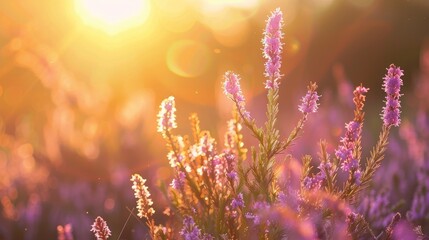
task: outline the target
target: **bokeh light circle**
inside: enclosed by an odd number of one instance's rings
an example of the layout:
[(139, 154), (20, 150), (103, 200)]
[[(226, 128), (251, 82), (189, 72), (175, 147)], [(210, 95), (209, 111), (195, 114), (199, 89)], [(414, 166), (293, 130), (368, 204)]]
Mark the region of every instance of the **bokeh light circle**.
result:
[(167, 52), (166, 61), (167, 66), (169, 70), (178, 75), (182, 77), (189, 77), (187, 78), (196, 77), (202, 75), (208, 68), (211, 62), (212, 56), (211, 52), (205, 44), (192, 40), (180, 40), (172, 44), (169, 48)]

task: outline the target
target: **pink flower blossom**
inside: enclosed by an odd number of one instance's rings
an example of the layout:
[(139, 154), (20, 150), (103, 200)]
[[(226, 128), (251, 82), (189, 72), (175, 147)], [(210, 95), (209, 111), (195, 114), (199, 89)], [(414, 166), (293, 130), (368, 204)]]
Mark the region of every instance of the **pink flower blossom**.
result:
[(164, 134), (166, 130), (167, 131), (172, 129), (177, 128), (176, 118), (175, 114), (176, 110), (175, 105), (175, 100), (173, 96), (171, 96), (163, 100), (160, 106), (160, 110), (157, 116), (158, 116), (158, 132), (162, 133)]
[(404, 75), (402, 70), (398, 67), (393, 64), (391, 64), (385, 77), (384, 78), (384, 82), (383, 84), (384, 90), (387, 94), (385, 102), (387, 106), (383, 107), (382, 118), (385, 126), (399, 126), (400, 122), (400, 102), (399, 97), (401, 96), (400, 89), (403, 84), (401, 77)]
[(111, 236), (111, 232), (106, 222), (102, 217), (98, 216), (95, 220), (92, 226), (91, 231), (94, 232), (95, 236), (97, 239), (98, 240), (107, 240), (108, 237)]
[(264, 37), (262, 41), (264, 48), (263, 55), (266, 60), (265, 67), (265, 76), (268, 78), (265, 85), (266, 89), (278, 89), (279, 85), (278, 80), (281, 76), (280, 72), (281, 62), (282, 45), (281, 40), (283, 38), (283, 34), (281, 30), (283, 23), (283, 17), (282, 13), (278, 7), (275, 11), (273, 11), (267, 21), (266, 28), (264, 33)]
[(318, 103), (317, 103), (320, 97), (317, 93), (316, 91), (317, 87), (317, 84), (315, 83), (310, 83), (310, 84), (308, 87), (308, 91), (306, 95), (302, 98), (301, 103), (298, 108), (300, 112), (305, 113), (303, 114), (313, 113), (317, 112), (318, 107)]
[(243, 94), (241, 90), (240, 81), (240, 79), (238, 75), (230, 71), (229, 71), (225, 73), (224, 78), (224, 91), (225, 95), (235, 102), (237, 106), (238, 109), (244, 117), (249, 119), (250, 118), (250, 114), (246, 111), (245, 106), (245, 100)]

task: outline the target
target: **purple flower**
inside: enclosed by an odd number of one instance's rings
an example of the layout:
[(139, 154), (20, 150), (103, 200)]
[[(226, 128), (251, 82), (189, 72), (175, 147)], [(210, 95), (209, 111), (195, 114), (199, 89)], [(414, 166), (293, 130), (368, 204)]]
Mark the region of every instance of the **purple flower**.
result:
[(385, 77), (384, 76), (384, 81), (383, 85), (385, 93), (387, 94), (385, 103), (386, 105), (383, 109), (382, 115), (382, 119), (385, 127), (394, 126), (399, 126), (400, 122), (400, 104), (399, 97), (401, 96), (400, 89), (403, 84), (401, 77), (404, 75), (402, 70), (398, 67), (393, 64), (391, 64)]
[(317, 103), (320, 97), (317, 93), (316, 91), (317, 87), (317, 84), (315, 83), (310, 83), (310, 85), (308, 87), (308, 91), (306, 95), (302, 98), (301, 103), (298, 108), (300, 112), (304, 113), (305, 114), (317, 112), (318, 107), (318, 103)]
[(201, 238), (201, 231), (196, 225), (192, 217), (190, 216), (185, 216), (183, 220), (183, 227), (181, 231), (180, 230), (180, 235), (186, 240), (200, 240)]
[(353, 174), (354, 182), (358, 185), (362, 184), (361, 183), (362, 172), (361, 171), (358, 166), (358, 162), (356, 160), (356, 166), (355, 170), (356, 169)]
[(281, 40), (283, 38), (283, 34), (281, 30), (283, 23), (283, 14), (278, 7), (275, 11), (273, 11), (267, 21), (266, 28), (264, 32), (264, 37), (262, 41), (264, 48), (263, 55), (266, 60), (265, 67), (265, 75), (268, 79), (266, 82), (265, 87), (268, 89), (278, 89), (279, 85), (278, 80), (281, 76), (280, 72), (281, 62), (282, 45)]
[(316, 189), (320, 189), (321, 187), (322, 181), (321, 181), (322, 179), (318, 177), (317, 178), (317, 174), (315, 177), (310, 177), (308, 176), (303, 179), (303, 184), (305, 188), (309, 190)]
[(184, 188), (185, 184), (185, 173), (181, 171), (179, 171), (176, 178), (173, 179), (171, 184), (170, 184), (172, 188), (177, 189), (175, 190), (180, 190)]
[(360, 123), (355, 121), (351, 121), (345, 125), (346, 131), (346, 138), (343, 138), (341, 141), (344, 143), (349, 142), (353, 142), (357, 141), (360, 135), (361, 128), (361, 124)]
[(236, 209), (244, 207), (244, 202), (242, 193), (239, 193), (236, 198), (234, 198), (231, 202), (231, 207), (233, 210)]
[(316, 175), (319, 180), (322, 181), (326, 179), (326, 172), (328, 172), (328, 174), (332, 175), (334, 170), (331, 162), (329, 161), (321, 161), (318, 167), (319, 171), (317, 175)]
[(259, 216), (249, 212), (245, 214), (246, 219), (252, 220), (254, 225), (259, 225), (261, 220)]
[(224, 157), (226, 161), (226, 175), (228, 180), (232, 181), (236, 181), (238, 178), (237, 173), (235, 170), (235, 162), (236, 158), (235, 154), (231, 153), (226, 153)]
[(347, 172), (352, 171), (356, 171), (359, 167), (359, 163), (357, 159), (353, 157), (353, 150), (355, 146), (357, 140), (358, 140), (361, 133), (361, 124), (355, 121), (351, 121), (345, 125), (346, 130), (345, 137), (341, 138), (340, 142), (342, 143), (335, 152), (335, 154), (340, 161), (342, 170)]
[(111, 232), (107, 225), (107, 224), (102, 217), (98, 216), (95, 220), (92, 226), (91, 231), (94, 232), (95, 236), (97, 239), (98, 240), (107, 240), (108, 237), (111, 236)]
[(175, 113), (176, 112), (175, 103), (174, 97), (171, 96), (163, 100), (160, 106), (160, 110), (157, 116), (158, 116), (158, 132), (165, 134), (166, 133), (164, 132), (172, 129), (177, 128)]
[(248, 119), (250, 118), (250, 114), (246, 111), (245, 106), (245, 99), (241, 90), (240, 83), (240, 79), (238, 75), (230, 71), (227, 71), (224, 76), (224, 85), (223, 83), (224, 91), (225, 95), (235, 102), (239, 111), (241, 112), (244, 117)]

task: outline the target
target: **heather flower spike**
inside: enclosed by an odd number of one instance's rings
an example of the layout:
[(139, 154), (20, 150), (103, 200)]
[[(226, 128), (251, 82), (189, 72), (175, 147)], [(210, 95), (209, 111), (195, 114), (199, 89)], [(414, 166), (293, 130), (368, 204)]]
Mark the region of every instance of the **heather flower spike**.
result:
[(340, 160), (342, 170), (349, 173), (351, 177), (351, 181), (359, 186), (362, 173), (359, 167), (360, 155), (355, 151), (360, 151), (360, 139), (361, 135), (364, 116), (363, 109), (366, 97), (365, 94), (370, 90), (362, 86), (357, 86), (353, 93), (354, 95), (353, 100), (355, 104), (354, 119), (345, 125), (346, 132), (344, 137), (340, 139), (341, 144), (335, 152), (336, 157)]
[(353, 92), (354, 96), (353, 101), (356, 107), (355, 112), (355, 118), (354, 120), (358, 122), (363, 122), (364, 115), (363, 111), (364, 103), (366, 98), (365, 94), (369, 91), (369, 88), (366, 88), (361, 85), (357, 87), (356, 88)]
[(183, 227), (181, 231), (180, 230), (180, 235), (186, 240), (209, 240), (214, 238), (207, 234), (202, 234), (201, 231), (195, 223), (193, 218), (189, 216), (185, 216), (183, 220)]
[(94, 232), (95, 236), (97, 239), (98, 240), (107, 240), (110, 235), (111, 237), (111, 232), (108, 227), (106, 222), (102, 217), (98, 216), (95, 220), (92, 226), (91, 231)]
[(250, 113), (246, 111), (245, 106), (245, 100), (243, 94), (241, 90), (240, 81), (240, 77), (236, 74), (230, 71), (229, 71), (225, 73), (224, 78), (224, 91), (225, 95), (235, 102), (238, 109), (238, 110), (244, 118), (249, 119), (250, 119)]
[(175, 101), (174, 97), (171, 96), (163, 100), (160, 106), (160, 110), (157, 116), (158, 116), (158, 132), (162, 133), (164, 137), (165, 136), (165, 132), (175, 128), (177, 128), (176, 118), (175, 114), (176, 110), (175, 105)]
[(300, 112), (301, 112), (305, 114), (313, 113), (317, 112), (318, 106), (318, 101), (320, 97), (317, 93), (316, 91), (317, 87), (318, 87), (316, 83), (310, 83), (310, 85), (308, 87), (308, 91), (306, 95), (302, 98), (301, 103), (298, 108)]
[(132, 189), (134, 190), (134, 194), (137, 201), (138, 216), (141, 218), (146, 217), (144, 218), (149, 219), (155, 212), (153, 208), (151, 207), (153, 204), (152, 200), (150, 198), (150, 193), (148, 190), (147, 186), (145, 186), (146, 179), (144, 179), (138, 174), (133, 174), (131, 180), (133, 183)]
[(279, 85), (278, 81), (281, 76), (280, 72), (281, 62), (282, 44), (281, 39), (283, 38), (283, 34), (281, 30), (283, 23), (283, 14), (278, 7), (275, 11), (273, 11), (267, 21), (266, 28), (264, 33), (264, 37), (262, 41), (263, 45), (263, 55), (266, 60), (265, 67), (265, 75), (268, 79), (266, 80), (265, 87), (267, 89), (278, 89)]
[(384, 81), (383, 85), (385, 93), (387, 94), (385, 103), (387, 103), (383, 109), (382, 118), (384, 122), (384, 125), (388, 127), (393, 126), (399, 126), (400, 122), (400, 101), (399, 99), (401, 95), (400, 93), (400, 89), (403, 84), (401, 77), (404, 75), (402, 70), (398, 67), (393, 64), (391, 64), (385, 77), (384, 76)]

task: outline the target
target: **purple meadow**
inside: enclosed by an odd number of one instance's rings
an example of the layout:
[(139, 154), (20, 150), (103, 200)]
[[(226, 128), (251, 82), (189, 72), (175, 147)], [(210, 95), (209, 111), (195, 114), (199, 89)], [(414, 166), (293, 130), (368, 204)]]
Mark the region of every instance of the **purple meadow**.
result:
[[(364, 105), (369, 89), (361, 85), (356, 87), (351, 97), (355, 106), (353, 119), (347, 122), (338, 144), (321, 140), (317, 168), (313, 168), (313, 155), (302, 156), (301, 162), (287, 151), (292, 144), (297, 142), (307, 120), (322, 107), (317, 83), (310, 82), (306, 93), (298, 107), (301, 117), (288, 135), (283, 136), (278, 129), (279, 98), (283, 44), (283, 15), (280, 9), (275, 9), (268, 18), (262, 40), (265, 63), (265, 87), (267, 94), (266, 122), (260, 126), (246, 109), (246, 101), (240, 85), (241, 77), (230, 70), (224, 74), (223, 90), (225, 95), (234, 103), (232, 118), (228, 122), (223, 145), (219, 144), (210, 132), (202, 129), (197, 114), (190, 116), (192, 136), (176, 134), (176, 106), (174, 97), (169, 97), (162, 101), (158, 115), (158, 131), (167, 143), (167, 158), (174, 173), (170, 185), (164, 191), (168, 204), (168, 220), (160, 225), (155, 225), (155, 210), (144, 178), (135, 173), (131, 179), (137, 202), (137, 216), (146, 220), (150, 238), (155, 239), (350, 239), (394, 239), (407, 231), (422, 237), (419, 231), (403, 227), (416, 222), (427, 215), (427, 184), (425, 172), (419, 174), (420, 183), (408, 215), (411, 223), (402, 224), (402, 216), (391, 208), (387, 194), (367, 194), (376, 171), (382, 164), (388, 144), (391, 128), (400, 124), (400, 101), (403, 71), (391, 64), (382, 84), (386, 93), (386, 105), (382, 110), (381, 130), (378, 141), (368, 155), (362, 145), (362, 133), (364, 125)], [(248, 130), (258, 143), (253, 146), (245, 146), (242, 133)], [(100, 222), (96, 237), (111, 234), (104, 222)]]

